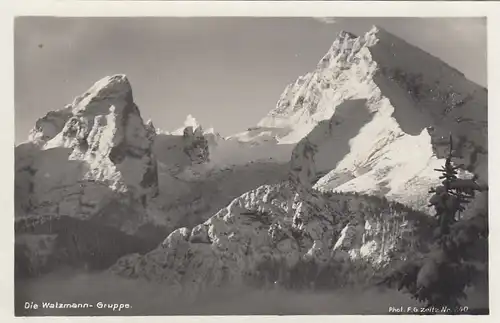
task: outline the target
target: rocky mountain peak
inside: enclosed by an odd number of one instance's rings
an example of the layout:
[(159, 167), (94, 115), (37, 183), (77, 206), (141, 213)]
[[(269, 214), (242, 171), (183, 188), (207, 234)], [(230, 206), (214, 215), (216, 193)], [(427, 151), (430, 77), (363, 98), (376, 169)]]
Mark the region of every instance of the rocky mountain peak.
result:
[(109, 76), (103, 78), (98, 81), (84, 93), (76, 98), (75, 99), (72, 104), (73, 109), (73, 114), (77, 115), (80, 114), (98, 113), (97, 111), (93, 111), (94, 109), (99, 110), (99, 108), (104, 108), (105, 104), (99, 104), (104, 101), (113, 102), (121, 101), (126, 102), (133, 102), (132, 87), (127, 77), (121, 73), (117, 75)]
[[(64, 183), (64, 185), (84, 185), (79, 183), (98, 183), (110, 189), (110, 193), (129, 194), (133, 200), (142, 201), (143, 205), (146, 200), (158, 194), (158, 183), (156, 161), (151, 153), (156, 131), (143, 122), (138, 108), (134, 102), (130, 83), (125, 75), (114, 75), (100, 80), (62, 110), (50, 112), (43, 118), (39, 119), (31, 135), (32, 140), (40, 150), (32, 160), (34, 192), (40, 199), (42, 195), (50, 194)], [(59, 157), (48, 163), (50, 155)]]
[[(447, 152), (449, 133), (453, 135), (460, 159), (467, 171), (474, 172), (481, 180), (487, 178), (487, 94), (484, 89), (466, 79), (463, 74), (435, 57), (380, 28), (374, 27), (361, 37), (348, 32), (340, 32), (334, 43), (312, 72), (300, 77), (286, 88), (275, 107), (258, 125), (263, 127), (286, 128), (291, 130), (277, 138), (283, 144), (296, 144), (291, 160), (292, 172), (304, 185), (315, 185), (319, 188), (355, 191), (392, 197), (400, 202), (409, 204), (418, 208), (424, 207), (427, 194), (427, 186), (438, 181), (431, 167), (441, 164)], [(418, 156), (406, 152), (414, 150), (419, 152)]]
[(62, 131), (69, 119), (73, 117), (85, 117), (88, 119), (100, 115), (108, 114), (111, 107), (114, 109), (113, 113), (118, 114), (139, 114), (139, 111), (133, 103), (132, 89), (128, 78), (122, 74), (105, 77), (98, 81), (82, 94), (75, 98), (73, 102), (67, 105), (62, 109), (48, 112), (45, 116), (36, 121), (35, 127), (31, 130), (29, 138), (30, 141), (42, 146), (52, 139)]
[(186, 119), (184, 122), (184, 127), (191, 127), (192, 129), (196, 129), (200, 127), (201, 127), (197, 120), (190, 114), (188, 115), (187, 115)]

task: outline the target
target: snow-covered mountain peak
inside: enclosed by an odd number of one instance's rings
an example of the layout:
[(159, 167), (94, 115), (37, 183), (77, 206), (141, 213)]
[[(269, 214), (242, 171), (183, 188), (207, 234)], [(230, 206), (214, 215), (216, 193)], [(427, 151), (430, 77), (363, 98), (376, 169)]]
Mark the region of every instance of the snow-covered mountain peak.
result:
[[(357, 35), (351, 32), (343, 30), (340, 31), (337, 36), (328, 52), (329, 53), (335, 52), (342, 48), (345, 50), (355, 51), (359, 50), (362, 46), (372, 47), (380, 43), (386, 45), (396, 41), (397, 42), (402, 40), (397, 36), (374, 24), (369, 31), (362, 35)], [(351, 46), (357, 43), (361, 46)], [(412, 47), (414, 45), (407, 44)]]
[(152, 120), (150, 118), (145, 124), (145, 125), (148, 130), (148, 131), (154, 135), (156, 135), (157, 130), (154, 125)]
[(184, 126), (187, 127), (193, 127), (191, 128), (196, 129), (201, 126), (200, 125), (194, 117), (190, 114), (189, 114), (184, 122)]
[(119, 75), (108, 76), (103, 78), (98, 81), (83, 94), (75, 99), (72, 105), (74, 114), (84, 113), (88, 110), (96, 106), (90, 103), (96, 103), (103, 100), (118, 100), (129, 101), (133, 100), (132, 95), (132, 87), (126, 75), (118, 74)]
[(171, 132), (172, 135), (182, 135), (187, 132), (185, 131), (192, 132), (199, 132), (204, 133), (203, 127), (201, 125), (191, 114), (188, 114), (183, 124), (183, 126)]
[(350, 38), (357, 38), (358, 36), (350, 32), (343, 30), (341, 30), (338, 35), (338, 38), (336, 39), (340, 40)]
[[(134, 102), (130, 83), (125, 75), (120, 74), (103, 78), (97, 82), (84, 93), (76, 98), (70, 106), (71, 112), (68, 119), (56, 136), (46, 142), (44, 148), (64, 147), (74, 149), (74, 154), (85, 156), (92, 159), (98, 156), (107, 156), (115, 161), (122, 160), (124, 155), (129, 155), (139, 158), (150, 151), (152, 135), (148, 125), (143, 122), (138, 108)], [(116, 159), (117, 155), (123, 156)]]
[[(346, 100), (365, 98), (375, 100), (382, 94), (388, 96), (390, 90), (386, 87), (396, 85), (411, 100), (413, 105), (424, 106), (429, 117), (438, 118), (444, 111), (449, 110), (467, 100), (476, 92), (485, 93), (484, 89), (465, 79), (463, 74), (435, 57), (380, 28), (374, 27), (368, 32), (360, 37), (348, 32), (340, 32), (330, 48), (313, 71), (300, 77), (293, 83), (288, 85), (278, 101), (276, 107), (257, 124), (262, 127), (288, 127), (295, 129), (284, 140), (288, 142), (297, 142), (313, 129), (318, 122), (330, 118), (339, 104)], [(477, 102), (481, 109), (485, 106), (485, 102)], [(389, 99), (395, 101), (395, 97)]]
[[(259, 127), (273, 127), (294, 129), (283, 140), (287, 142), (297, 142), (313, 129), (318, 122), (330, 118), (335, 110), (335, 106), (348, 99), (364, 98), (377, 95), (376, 87), (368, 82), (378, 69), (377, 65), (373, 60), (369, 47), (378, 43), (378, 37), (379, 29), (373, 29), (361, 38), (349, 32), (341, 31), (327, 52), (317, 65), (314, 71), (301, 76), (293, 83), (287, 86), (277, 103), (276, 107), (263, 119), (259, 123)], [(332, 105), (332, 100), (339, 102)]]
[(348, 60), (349, 56), (355, 54), (364, 47), (372, 47), (378, 44), (379, 42), (384, 43), (390, 43), (397, 36), (395, 36), (381, 28), (377, 26), (373, 26), (368, 32), (366, 32), (362, 37), (348, 31), (343, 30), (339, 32), (337, 37), (325, 56), (320, 62), (318, 66), (320, 68), (324, 67), (324, 63), (332, 61), (335, 62), (335, 60), (330, 60), (330, 58), (337, 57), (337, 60)]
[[(92, 189), (96, 192), (104, 190), (103, 199), (116, 194), (125, 194), (135, 201), (145, 205), (147, 200), (158, 194), (158, 184), (156, 162), (152, 154), (153, 143), (156, 135), (152, 125), (145, 125), (142, 119), (138, 108), (134, 102), (130, 83), (125, 75), (114, 75), (100, 80), (62, 110), (50, 112), (44, 117), (38, 120), (31, 134), (31, 138), (34, 148), (29, 151), (29, 168), (36, 170), (30, 173), (31, 190), (28, 194), (33, 198), (32, 207), (37, 208), (40, 203), (56, 209), (56, 214), (69, 214), (77, 217), (90, 215), (100, 211), (103, 205), (95, 197), (91, 210), (79, 211), (81, 201), (70, 206), (71, 210), (59, 211), (62, 205), (68, 208), (67, 199), (73, 197), (66, 195), (68, 190), (79, 190), (84, 199), (91, 195)], [(16, 158), (25, 159), (26, 151), (16, 148)]]
[[(446, 151), (448, 135), (452, 133), (461, 152), (461, 164), (487, 182), (487, 91), (466, 79), (463, 74), (435, 57), (380, 28), (374, 27), (361, 37), (348, 32), (340, 32), (333, 44), (313, 71), (300, 77), (286, 88), (273, 110), (259, 123), (259, 127), (287, 129), (283, 134), (276, 137), (279, 143), (296, 144), (291, 162), (292, 172), (305, 185), (317, 184), (317, 188), (355, 191), (389, 196), (399, 201), (413, 205), (425, 205), (427, 186), (438, 181), (432, 167), (442, 164)], [(414, 157), (409, 151), (419, 151)]]
[(139, 111), (133, 104), (133, 98), (131, 85), (127, 77), (122, 74), (108, 76), (101, 79), (95, 83), (85, 92), (74, 99), (72, 103), (67, 105), (62, 109), (48, 112), (45, 116), (37, 120), (35, 127), (31, 130), (28, 140), (40, 146), (44, 145), (61, 132), (70, 118), (75, 117), (84, 116), (91, 118), (100, 115), (104, 115), (109, 113), (111, 108), (115, 114), (127, 114), (131, 113), (139, 115)]

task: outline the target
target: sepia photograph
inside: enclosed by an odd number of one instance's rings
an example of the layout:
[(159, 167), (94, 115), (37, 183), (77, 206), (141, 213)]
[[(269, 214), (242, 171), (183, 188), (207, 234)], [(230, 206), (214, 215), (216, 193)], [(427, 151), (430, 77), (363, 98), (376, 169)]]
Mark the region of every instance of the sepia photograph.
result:
[(100, 17), (19, 16), (14, 19), (15, 178), (14, 197), (14, 290), (15, 316), (318, 315), (489, 315), (489, 300), (487, 18), (345, 17)]

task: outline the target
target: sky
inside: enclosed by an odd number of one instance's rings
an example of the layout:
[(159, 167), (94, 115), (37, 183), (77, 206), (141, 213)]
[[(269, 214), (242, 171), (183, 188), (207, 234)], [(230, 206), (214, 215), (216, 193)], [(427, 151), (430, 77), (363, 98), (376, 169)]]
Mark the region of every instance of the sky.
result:
[(464, 73), (467, 78), (483, 86), (487, 86), (486, 47), (486, 20), (479, 18), (274, 18), (205, 17), (191, 18), (154, 17), (94, 18), (20, 17), (15, 19), (15, 108), (16, 144), (25, 141), (36, 120), (50, 111), (62, 108), (100, 79), (111, 74), (126, 74), (131, 82), (135, 101), (144, 120), (152, 119), (156, 127), (166, 130), (174, 130), (182, 126), (188, 114), (192, 114), (204, 128), (212, 127), (223, 135), (235, 134), (257, 124), (275, 105), (285, 87), (299, 76), (313, 70), (335, 39), (338, 32), (344, 30), (360, 35), (369, 30), (372, 25), (377, 25), (441, 59)]

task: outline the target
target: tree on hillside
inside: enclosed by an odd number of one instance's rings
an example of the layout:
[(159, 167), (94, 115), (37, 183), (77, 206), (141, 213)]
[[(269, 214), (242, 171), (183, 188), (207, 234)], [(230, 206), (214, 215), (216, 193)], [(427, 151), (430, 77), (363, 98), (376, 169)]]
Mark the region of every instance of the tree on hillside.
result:
[(466, 298), (465, 289), (471, 282), (474, 266), (469, 262), (470, 254), (466, 251), (478, 242), (478, 238), (487, 238), (487, 217), (483, 214), (479, 214), (467, 219), (460, 218), (461, 212), (465, 210), (465, 206), (474, 198), (475, 192), (484, 190), (476, 183), (475, 178), (469, 179), (461, 179), (457, 177), (459, 166), (454, 166), (452, 162), (453, 154), (453, 140), (450, 135), (449, 153), (443, 167), (435, 170), (442, 173), (439, 179), (443, 179), (441, 185), (431, 189), (429, 193), (434, 193), (430, 199), (429, 203), (436, 211), (436, 220), (434, 235), (428, 252), (415, 259), (404, 262), (400, 262), (381, 283), (391, 286), (397, 286), (399, 290), (407, 291), (414, 298), (431, 306), (441, 308), (446, 305), (451, 311), (456, 310), (460, 300)]

